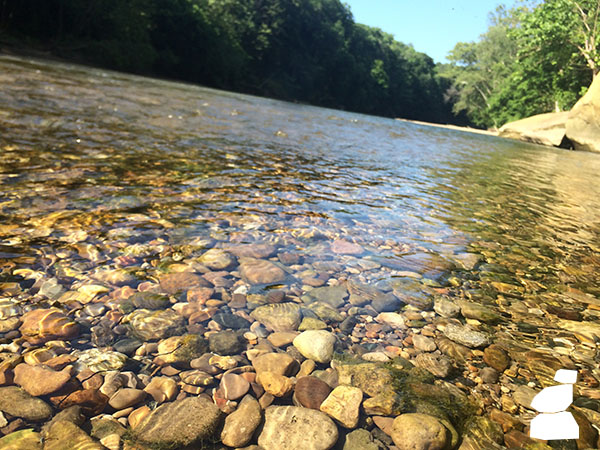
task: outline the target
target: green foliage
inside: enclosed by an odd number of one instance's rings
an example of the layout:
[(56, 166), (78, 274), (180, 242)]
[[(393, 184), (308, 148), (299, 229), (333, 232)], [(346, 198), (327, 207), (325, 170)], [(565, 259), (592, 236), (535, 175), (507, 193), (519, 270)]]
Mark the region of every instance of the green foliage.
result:
[(449, 82), (437, 75), (437, 69), (431, 58), (399, 42), (380, 30), (355, 23), (348, 7), (339, 0), (47, 0), (0, 0), (0, 27), (13, 35), (33, 38), (58, 55), (108, 67), (184, 80), (222, 88), (325, 106), (387, 116), (443, 122), (453, 121), (451, 107), (443, 98)]

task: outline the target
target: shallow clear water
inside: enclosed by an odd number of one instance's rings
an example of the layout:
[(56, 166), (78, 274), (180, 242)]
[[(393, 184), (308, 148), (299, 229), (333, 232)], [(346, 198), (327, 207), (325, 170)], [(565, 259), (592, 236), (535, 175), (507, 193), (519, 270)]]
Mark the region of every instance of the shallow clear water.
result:
[[(578, 311), (580, 321), (600, 326), (600, 155), (535, 146), (492, 137), (271, 100), (70, 65), (2, 56), (0, 62), (0, 278), (3, 296), (35, 301), (47, 301), (36, 286), (22, 282), (28, 275), (37, 280), (56, 277), (65, 291), (79, 286), (99, 268), (122, 267), (119, 256), (135, 254), (134, 248), (149, 244), (130, 268), (142, 282), (176, 261), (190, 262), (208, 246), (224, 247), (230, 243), (272, 242), (280, 252), (300, 254), (300, 263), (289, 267), (292, 277), (285, 287), (299, 296), (309, 289), (301, 280), (326, 273), (325, 279), (354, 280), (380, 287), (392, 278), (426, 278), (422, 285), (436, 288), (435, 293), (486, 302), (499, 310), (506, 320), (488, 331), (507, 333), (533, 347), (551, 348), (567, 345), (568, 352), (584, 352), (574, 360), (590, 369), (598, 359), (596, 343), (573, 339), (572, 331), (561, 330), (556, 310), (548, 311), (546, 305)], [(363, 254), (339, 254), (330, 248), (336, 238), (362, 245)], [(477, 264), (462, 264), (467, 253), (479, 258)], [(551, 339), (567, 336), (570, 345)], [(336, 263), (325, 267), (319, 261)]]

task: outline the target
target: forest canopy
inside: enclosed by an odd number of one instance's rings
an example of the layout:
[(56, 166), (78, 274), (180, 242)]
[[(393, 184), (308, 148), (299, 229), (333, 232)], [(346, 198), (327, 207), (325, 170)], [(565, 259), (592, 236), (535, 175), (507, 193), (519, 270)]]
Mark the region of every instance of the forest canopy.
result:
[(440, 64), (379, 29), (356, 23), (348, 6), (336, 0), (0, 0), (0, 42), (14, 42), (46, 50), (57, 56), (120, 70), (192, 82), (218, 88), (370, 114), (489, 128), (538, 113), (569, 110), (585, 91), (600, 69), (599, 15), (599, 0), (519, 0), (513, 9), (500, 6), (490, 15), (489, 28), (476, 42), (458, 42), (448, 56), (448, 63)]
[(349, 8), (338, 0), (21, 0), (0, 0), (0, 29), (13, 36), (30, 38), (61, 57), (77, 57), (83, 61), (109, 68), (182, 80), (220, 88), (377, 115), (441, 122), (454, 121), (450, 106), (443, 98), (449, 82), (437, 76), (435, 63), (430, 57), (394, 40), (393, 36), (378, 29), (355, 23)]

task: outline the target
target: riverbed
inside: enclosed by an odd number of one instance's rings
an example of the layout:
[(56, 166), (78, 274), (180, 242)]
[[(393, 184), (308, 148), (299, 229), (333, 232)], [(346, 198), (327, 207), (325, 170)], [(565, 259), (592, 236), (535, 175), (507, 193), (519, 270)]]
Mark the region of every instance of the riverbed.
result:
[[(494, 137), (273, 100), (56, 62), (0, 55), (0, 362), (0, 390), (43, 401), (49, 409), (37, 419), (21, 415), (18, 406), (0, 403), (5, 418), (2, 433), (39, 443), (41, 425), (69, 406), (80, 406), (85, 420), (63, 436), (57, 427), (49, 427), (61, 440), (75, 435), (109, 446), (155, 445), (153, 431), (162, 426), (156, 411), (194, 398), (215, 406), (215, 424), (247, 403), (258, 404), (260, 430), (238, 447), (257, 443), (266, 448), (283, 448), (270, 428), (285, 427), (284, 407), (313, 411), (332, 421), (335, 430), (317, 437), (323, 448), (362, 436), (378, 448), (400, 448), (390, 419), (420, 413), (442, 424), (447, 445), (464, 448), (499, 448), (530, 444), (527, 426), (535, 413), (527, 403), (541, 388), (555, 384), (552, 378), (559, 367), (578, 370), (574, 411), (580, 426), (580, 448), (597, 448), (600, 411), (600, 181), (600, 155), (526, 144)], [(305, 400), (296, 388), (303, 375), (325, 390), (348, 386), (361, 392), (357, 405), (350, 395), (321, 399), (356, 412), (356, 424), (336, 416), (336, 409)], [(406, 372), (392, 390), (374, 392), (348, 374), (360, 366), (376, 380)], [(470, 403), (458, 413), (427, 398), (425, 385), (453, 403)], [(57, 379), (65, 380), (35, 394), (26, 379)], [(109, 422), (115, 431), (103, 436), (86, 429), (89, 420)], [(279, 361), (267, 371), (255, 360), (273, 352)], [(230, 442), (211, 427), (211, 442)], [(324, 343), (325, 353), (315, 354), (315, 342)], [(176, 446), (194, 443), (173, 437)], [(290, 428), (289, 439), (304, 431)]]

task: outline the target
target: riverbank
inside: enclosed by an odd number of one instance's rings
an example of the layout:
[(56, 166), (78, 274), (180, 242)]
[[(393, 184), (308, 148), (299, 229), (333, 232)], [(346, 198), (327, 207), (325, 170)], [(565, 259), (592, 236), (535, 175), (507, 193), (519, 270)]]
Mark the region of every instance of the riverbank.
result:
[(419, 125), (430, 126), (440, 128), (449, 129), (457, 131), (462, 131), (476, 134), (480, 134), (494, 136), (498, 136), (498, 130), (486, 130), (460, 126), (448, 124), (440, 124), (413, 120), (398, 118), (394, 120), (396, 120), (409, 123), (413, 123)]

